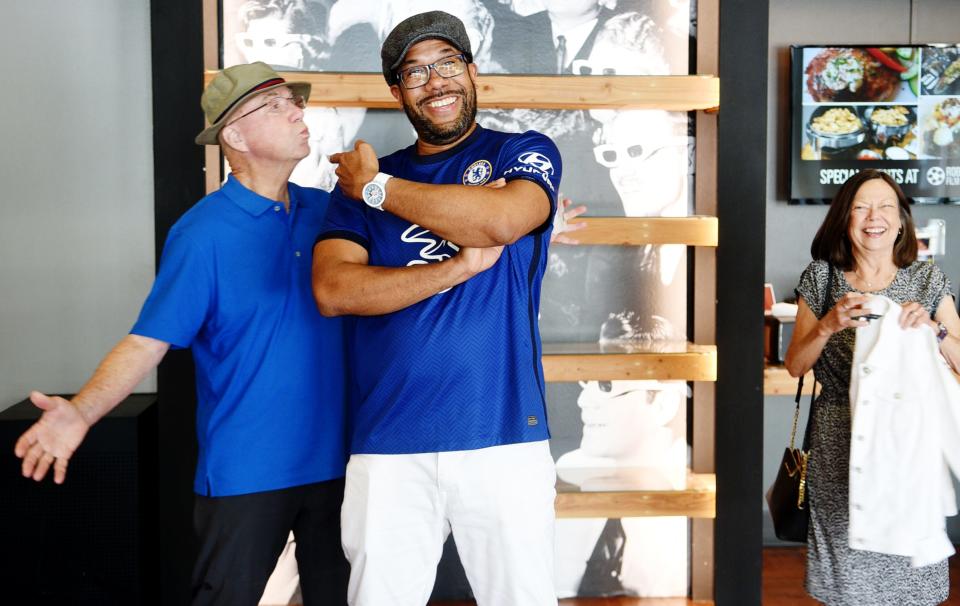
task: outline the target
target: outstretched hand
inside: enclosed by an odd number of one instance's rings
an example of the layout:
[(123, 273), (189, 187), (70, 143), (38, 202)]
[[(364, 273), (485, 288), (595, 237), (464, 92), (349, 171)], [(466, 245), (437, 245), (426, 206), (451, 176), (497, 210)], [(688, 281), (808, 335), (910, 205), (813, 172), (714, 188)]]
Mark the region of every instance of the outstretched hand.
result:
[(362, 188), (375, 177), (379, 171), (379, 162), (374, 148), (364, 141), (357, 139), (353, 151), (340, 152), (330, 155), (329, 159), (331, 163), (338, 165), (335, 171), (341, 190), (349, 197), (356, 200), (362, 200)]
[(39, 481), (44, 478), (52, 465), (54, 470), (54, 482), (61, 485), (64, 481), (69, 460), (85, 436), (90, 426), (76, 405), (61, 397), (47, 395), (34, 391), (29, 394), (33, 404), (44, 411), (40, 419), (27, 430), (17, 441), (15, 447), (16, 456), (23, 459), (22, 466), (22, 475)]
[(570, 198), (562, 197), (561, 201), (561, 205), (555, 215), (551, 235), (551, 243), (559, 243), (571, 245), (579, 244), (580, 241), (566, 234), (588, 227), (586, 223), (580, 222), (571, 224), (569, 221), (585, 213), (587, 209), (586, 205), (581, 205), (571, 208), (573, 203)]

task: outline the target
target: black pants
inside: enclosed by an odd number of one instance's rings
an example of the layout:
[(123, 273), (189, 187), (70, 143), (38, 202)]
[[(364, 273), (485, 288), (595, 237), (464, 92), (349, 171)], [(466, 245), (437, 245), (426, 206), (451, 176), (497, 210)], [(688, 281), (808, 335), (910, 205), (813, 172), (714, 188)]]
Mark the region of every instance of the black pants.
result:
[(304, 606), (340, 606), (345, 604), (349, 567), (342, 550), (340, 534), (340, 511), (343, 499), (344, 479), (333, 480), (280, 490), (226, 497), (196, 497), (194, 511), (194, 528), (199, 538), (200, 548), (193, 574), (193, 606), (256, 606), (292, 530), (296, 540), (296, 554)]

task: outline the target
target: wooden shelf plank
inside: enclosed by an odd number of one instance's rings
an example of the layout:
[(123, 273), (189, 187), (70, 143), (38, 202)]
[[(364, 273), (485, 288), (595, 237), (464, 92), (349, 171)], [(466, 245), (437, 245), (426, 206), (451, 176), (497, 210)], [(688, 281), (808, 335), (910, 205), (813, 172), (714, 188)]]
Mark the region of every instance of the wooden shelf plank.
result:
[[(786, 368), (780, 365), (775, 365), (765, 364), (764, 369), (764, 395), (795, 396), (797, 385), (797, 378), (790, 376)], [(811, 392), (814, 381), (813, 373), (811, 369), (804, 377), (803, 394), (808, 396)]]
[(558, 518), (569, 518), (677, 516), (697, 518), (714, 518), (716, 507), (716, 480), (714, 474), (688, 474), (685, 488), (669, 490), (651, 488), (639, 483), (631, 483), (622, 470), (602, 470), (611, 477), (610, 485), (603, 490), (582, 490), (576, 486), (559, 481), (557, 486), (556, 511)]
[(700, 345), (683, 342), (666, 342), (659, 341), (644, 344), (544, 343), (542, 360), (546, 382), (569, 382), (581, 380), (615, 380), (619, 379), (660, 380), (716, 381), (716, 347), (712, 345)]
[(582, 222), (587, 226), (570, 235), (582, 245), (624, 245), (631, 246), (651, 244), (681, 244), (689, 246), (716, 247), (718, 240), (718, 223), (716, 217), (702, 216), (691, 216), (687, 217), (590, 217), (578, 218), (570, 221), (571, 226)]
[[(482, 74), (478, 80), (478, 104), (480, 108), (589, 109), (607, 108), (614, 109), (657, 109), (684, 111), (714, 108), (719, 105), (719, 78), (707, 75), (675, 76), (538, 76)], [(367, 73), (301, 72), (283, 72), (281, 76), (290, 81), (296, 80), (309, 82), (313, 85), (309, 105), (390, 109), (398, 108), (381, 74)], [(205, 72), (205, 83), (209, 82), (215, 72)]]

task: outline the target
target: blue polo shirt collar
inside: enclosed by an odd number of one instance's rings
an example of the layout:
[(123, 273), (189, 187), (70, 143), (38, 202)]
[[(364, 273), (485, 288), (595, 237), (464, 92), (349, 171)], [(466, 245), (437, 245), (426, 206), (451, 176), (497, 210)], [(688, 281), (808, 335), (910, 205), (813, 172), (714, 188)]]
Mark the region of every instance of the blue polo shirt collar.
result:
[[(221, 188), (220, 191), (243, 210), (254, 216), (259, 216), (277, 206), (283, 206), (281, 202), (264, 197), (247, 188), (231, 173)], [(291, 213), (297, 208), (298, 202), (292, 189), (288, 188)]]

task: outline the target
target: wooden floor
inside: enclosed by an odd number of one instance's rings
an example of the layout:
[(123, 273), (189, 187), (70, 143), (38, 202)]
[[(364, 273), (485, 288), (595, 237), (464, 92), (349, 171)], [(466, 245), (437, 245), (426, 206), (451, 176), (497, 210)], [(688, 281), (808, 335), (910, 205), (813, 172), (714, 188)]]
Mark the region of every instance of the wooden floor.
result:
[[(763, 555), (763, 586), (762, 593), (764, 606), (819, 606), (820, 603), (807, 596), (803, 588), (805, 557), (805, 548), (790, 548), (765, 548)], [(711, 602), (697, 602), (683, 598), (655, 599), (619, 598), (581, 598), (560, 600), (561, 606), (692, 606), (706, 604)], [(943, 604), (949, 606), (960, 606), (960, 561), (955, 555), (950, 561), (951, 592), (949, 600)], [(464, 602), (431, 602), (430, 606), (473, 606), (475, 601)]]
[[(805, 557), (805, 548), (765, 548), (763, 558), (763, 606), (819, 606), (820, 603), (806, 595), (803, 588)], [(960, 560), (956, 555), (950, 559), (950, 596), (943, 606), (960, 606)]]

